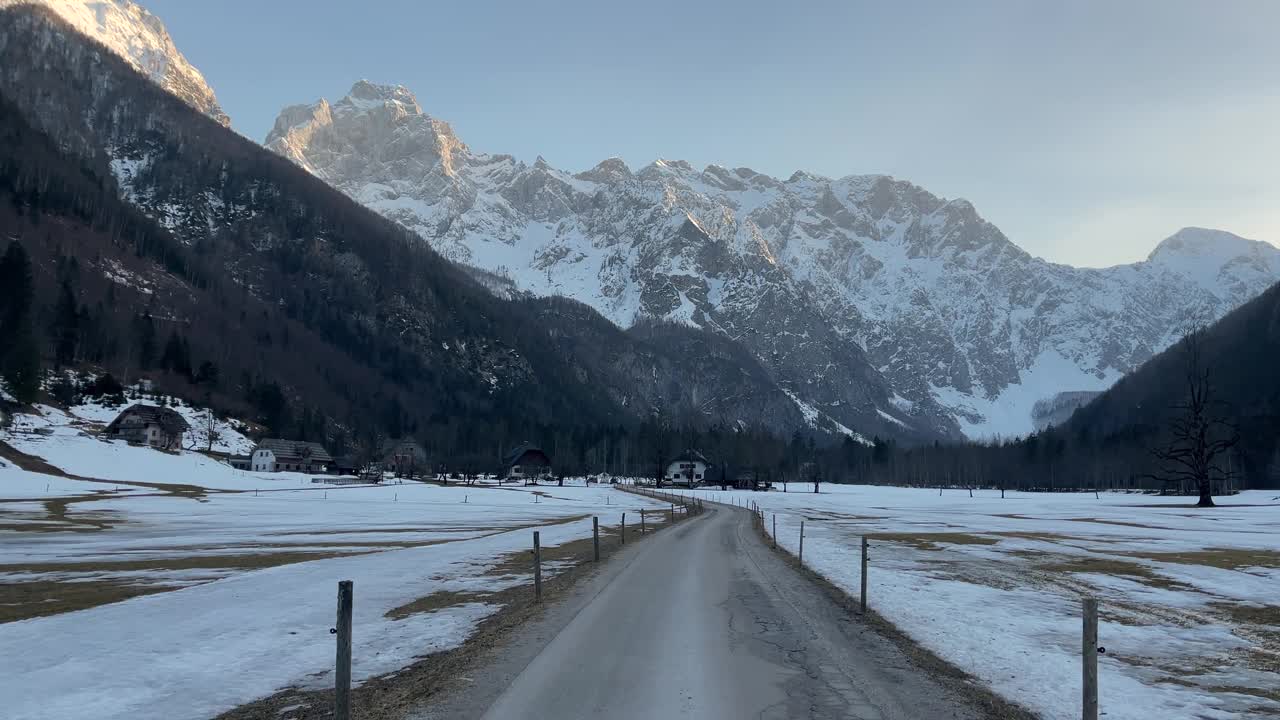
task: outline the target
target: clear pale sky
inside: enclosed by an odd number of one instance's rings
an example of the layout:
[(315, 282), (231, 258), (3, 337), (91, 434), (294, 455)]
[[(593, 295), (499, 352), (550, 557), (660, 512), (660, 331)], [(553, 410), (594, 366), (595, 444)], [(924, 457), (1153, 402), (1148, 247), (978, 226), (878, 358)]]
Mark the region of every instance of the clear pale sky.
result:
[(448, 121), (474, 151), (510, 153), (529, 162), (538, 156), (573, 172), (618, 155), (637, 168), (659, 157), (750, 168), (784, 178), (799, 168), (830, 176), (885, 172), (944, 196), (967, 198), (1017, 244), (1050, 260), (1096, 267), (1141, 259), (1164, 237), (1187, 225), (1212, 227), (1280, 243), (1280, 3), (1269, 0), (1123, 0), (924, 2), (821, 0), (793, 2), (662, 0), (615, 2), (604, 0), (488, 1), (140, 0), (165, 22), (180, 49), (204, 72), (238, 131), (261, 142), (282, 106), (342, 97), (357, 78), (408, 86), (428, 113)]

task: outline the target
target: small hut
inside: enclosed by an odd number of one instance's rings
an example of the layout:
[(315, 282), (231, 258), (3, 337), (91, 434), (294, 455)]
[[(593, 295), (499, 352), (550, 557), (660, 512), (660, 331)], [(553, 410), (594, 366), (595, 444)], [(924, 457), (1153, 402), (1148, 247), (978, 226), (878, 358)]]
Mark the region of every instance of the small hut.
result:
[(503, 463), (503, 478), (514, 481), (522, 480), (535, 482), (540, 478), (552, 476), (552, 464), (549, 455), (539, 448), (530, 443), (525, 442), (508, 453)]

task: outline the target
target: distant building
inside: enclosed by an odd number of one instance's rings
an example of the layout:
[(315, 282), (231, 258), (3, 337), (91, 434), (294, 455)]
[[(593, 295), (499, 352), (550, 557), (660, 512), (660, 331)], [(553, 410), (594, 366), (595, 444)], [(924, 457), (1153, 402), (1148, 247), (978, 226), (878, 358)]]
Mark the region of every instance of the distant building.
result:
[(543, 477), (548, 477), (552, 474), (551, 459), (543, 450), (527, 442), (511, 451), (504, 460), (503, 467), (503, 477), (512, 480), (536, 480)]
[(731, 485), (736, 489), (753, 490), (772, 489), (772, 484), (767, 475), (762, 475), (758, 468), (743, 468), (737, 472)]
[(251, 470), (262, 472), (273, 472), (290, 471), (312, 473), (321, 473), (326, 472), (333, 459), (326, 449), (318, 443), (280, 439), (264, 439), (255, 448), (251, 456)]
[(425, 448), (419, 443), (411, 439), (386, 441), (383, 446), (383, 465), (385, 469), (391, 471), (398, 477), (412, 477), (418, 474), (429, 473), (431, 468)]
[(251, 457), (248, 455), (227, 455), (227, 461), (231, 467), (238, 470), (249, 470), (251, 467)]
[(132, 444), (145, 445), (158, 449), (171, 450), (180, 449), (184, 433), (191, 428), (186, 420), (178, 413), (170, 408), (138, 404), (134, 404), (126, 409), (105, 428), (104, 433), (111, 437), (123, 439)]
[(338, 457), (331, 463), (329, 470), (333, 473), (340, 475), (355, 475), (359, 474), (363, 466), (358, 456), (353, 453), (348, 453)]
[(706, 457), (696, 450), (687, 450), (675, 458), (668, 464), (664, 472), (664, 482), (674, 485), (679, 485), (691, 487), (703, 483), (710, 464)]

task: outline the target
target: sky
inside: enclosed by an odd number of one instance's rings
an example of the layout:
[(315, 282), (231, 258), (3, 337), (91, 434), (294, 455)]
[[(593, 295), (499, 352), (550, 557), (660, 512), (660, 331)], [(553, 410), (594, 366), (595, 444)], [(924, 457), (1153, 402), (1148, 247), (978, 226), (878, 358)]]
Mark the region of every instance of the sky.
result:
[(578, 172), (616, 155), (635, 168), (661, 158), (755, 169), (784, 179), (799, 169), (833, 177), (870, 173), (891, 174), (947, 198), (964, 197), (1020, 247), (1053, 261), (1095, 267), (1142, 260), (1160, 240), (1185, 226), (1212, 227), (1280, 244), (1280, 1), (1244, 0), (905, 1), (810, 0), (799, 2), (656, 0), (637, 2), (562, 0), (547, 2), (344, 0), (139, 0), (164, 21), (179, 48), (204, 73), (239, 132), (261, 142), (283, 106), (342, 97), (357, 79), (408, 86), (426, 112), (449, 123), (473, 151), (512, 154), (531, 163), (539, 154), (556, 167)]

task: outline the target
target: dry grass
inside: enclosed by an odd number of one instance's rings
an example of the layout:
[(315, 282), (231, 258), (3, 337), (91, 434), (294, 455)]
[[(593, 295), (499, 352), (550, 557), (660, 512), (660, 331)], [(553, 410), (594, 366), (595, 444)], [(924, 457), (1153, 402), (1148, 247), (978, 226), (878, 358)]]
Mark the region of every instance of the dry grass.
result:
[(387, 611), (385, 617), (396, 620), (403, 619), (415, 614), (433, 612), (449, 607), (476, 602), (491, 602), (497, 593), (487, 592), (469, 592), (439, 591)]
[(233, 555), (199, 555), (169, 557), (141, 560), (101, 561), (56, 563), (21, 563), (0, 565), (1, 572), (53, 573), (65, 572), (74, 573), (99, 572), (180, 571), (184, 570), (221, 569), (252, 570), (315, 560), (369, 553), (369, 550), (348, 552), (302, 552), (256, 553)]
[(1135, 552), (1129, 554), (1153, 561), (1214, 567), (1219, 569), (1236, 570), (1251, 567), (1280, 568), (1280, 550), (1269, 550), (1222, 548), (1212, 548), (1204, 550), (1168, 553), (1147, 553)]
[(938, 551), (943, 549), (943, 545), (996, 545), (1000, 539), (965, 533), (944, 533), (879, 533), (866, 535), (869, 540), (875, 540), (907, 544), (922, 550)]
[(1165, 527), (1146, 524), (1106, 519), (1086, 518), (1069, 518), (1070, 522), (1090, 523), (1146, 529), (1169, 530), (1174, 529)]
[(164, 592), (175, 588), (159, 586), (140, 585), (108, 580), (71, 582), (55, 581), (7, 582), (0, 585), (0, 623), (4, 623), (80, 610), (121, 601), (143, 595)]
[[(992, 534), (1002, 537), (1015, 538), (1038, 541), (1053, 543), (1059, 543), (1065, 541), (1088, 542), (1095, 539), (1077, 536), (1046, 532), (1022, 531), (1001, 531)], [(1022, 551), (1012, 551), (1013, 554)]]

